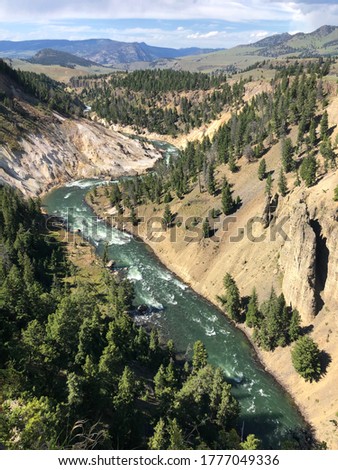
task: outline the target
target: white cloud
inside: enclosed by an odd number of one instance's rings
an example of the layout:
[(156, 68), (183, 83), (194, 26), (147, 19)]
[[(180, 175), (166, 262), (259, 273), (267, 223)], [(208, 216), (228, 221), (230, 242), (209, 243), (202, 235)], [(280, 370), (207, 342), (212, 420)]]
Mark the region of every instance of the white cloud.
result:
[[(275, 23), (283, 20), (286, 24), (285, 30), (310, 32), (323, 24), (338, 24), (338, 4), (330, 2), (323, 3), (323, 0), (294, 1), (284, 2), (277, 0), (158, 0), (154, 3), (147, 0), (60, 0), (0, 0), (0, 39), (13, 39), (17, 40), (51, 38), (83, 39), (93, 37), (104, 37), (128, 42), (143, 41), (153, 45), (179, 47), (194, 45), (202, 47), (229, 47), (259, 40), (270, 34), (276, 28)], [(107, 28), (109, 22), (89, 21), (94, 19), (115, 20), (120, 18), (135, 19), (177, 20), (170, 31), (168, 27), (161, 29), (161, 22), (156, 23), (155, 27), (149, 22), (149, 27), (131, 28)], [(188, 27), (184, 25), (183, 19), (196, 19), (196, 25)], [(22, 30), (12, 27), (11, 23), (22, 22)], [(201, 27), (200, 19), (209, 21)], [(225, 26), (220, 26), (220, 20), (226, 21)], [(83, 22), (79, 23), (75, 21), (82, 18)], [(28, 23), (32, 23), (31, 28), (26, 27)], [(264, 26), (260, 25), (262, 21), (266, 22)], [(142, 22), (142, 26), (148, 23)]]
[(183, 0), (159, 0), (155, 2), (144, 0), (126, 0), (122, 1), (118, 0), (60, 0), (56, 1), (34, 0), (1, 0), (0, 9), (0, 18), (5, 21), (33, 20), (59, 18), (91, 18), (100, 19), (115, 18), (180, 19), (199, 19), (203, 18), (233, 21), (242, 21), (282, 19), (287, 19), (287, 13), (282, 4), (267, 0)]
[(189, 39), (206, 39), (220, 35), (218, 31), (211, 31), (207, 33), (200, 33), (198, 32), (190, 34), (186, 37)]
[(275, 34), (267, 31), (255, 31), (250, 34), (250, 39), (253, 40), (257, 41), (266, 37), (270, 35)]
[(331, 24), (338, 24), (338, 4), (332, 0), (296, 0), (284, 2), (277, 0), (158, 0), (154, 2), (147, 0), (60, 0), (56, 1), (40, 0), (0, 0), (0, 22), (36, 21), (58, 19), (131, 19), (174, 19), (178, 20), (189, 19), (211, 19), (224, 20), (232, 22), (273, 21), (290, 21), (290, 27), (294, 29), (309, 30), (326, 23)]

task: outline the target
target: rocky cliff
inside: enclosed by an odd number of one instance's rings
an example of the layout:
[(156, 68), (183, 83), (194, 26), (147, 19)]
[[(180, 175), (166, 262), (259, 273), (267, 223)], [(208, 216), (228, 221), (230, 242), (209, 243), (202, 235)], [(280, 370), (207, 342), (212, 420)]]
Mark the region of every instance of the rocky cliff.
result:
[(279, 262), (283, 276), (282, 289), (287, 301), (300, 311), (305, 323), (310, 323), (318, 312), (325, 306), (327, 309), (334, 310), (338, 308), (338, 263), (337, 255), (338, 233), (338, 218), (337, 205), (332, 199), (333, 190), (337, 183), (337, 175), (334, 173), (325, 177), (313, 188), (296, 191), (293, 195), (287, 198), (277, 216), (287, 218), (286, 232), (288, 237), (281, 248)]
[(119, 133), (83, 119), (66, 119), (54, 112), (53, 117), (41, 121), (40, 133), (25, 133), (19, 141), (20, 150), (12, 150), (7, 146), (0, 146), (0, 181), (11, 184), (19, 189), (26, 195), (36, 195), (53, 185), (76, 178), (95, 177), (115, 177), (127, 174), (135, 174), (152, 167), (161, 154), (150, 144), (144, 143), (127, 137)]

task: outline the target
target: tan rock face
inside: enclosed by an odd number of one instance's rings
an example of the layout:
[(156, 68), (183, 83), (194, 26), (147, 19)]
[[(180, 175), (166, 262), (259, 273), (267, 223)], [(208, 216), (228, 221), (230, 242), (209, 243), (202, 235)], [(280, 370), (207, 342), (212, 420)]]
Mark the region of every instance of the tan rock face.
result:
[(290, 214), (289, 228), (287, 232), (288, 238), (285, 242), (280, 252), (280, 265), (284, 274), (282, 287), (287, 303), (298, 309), (306, 323), (310, 323), (316, 312), (316, 295), (315, 291), (316, 281), (316, 235), (310, 224), (310, 220), (306, 204), (303, 202), (299, 202)]
[(279, 263), (283, 276), (282, 289), (286, 299), (291, 305), (299, 310), (305, 323), (310, 323), (318, 312), (323, 309), (334, 312), (338, 307), (338, 234), (337, 205), (332, 198), (334, 188), (337, 184), (337, 174), (332, 174), (325, 177), (314, 187), (292, 196), (285, 202), (278, 216), (286, 216), (288, 221), (286, 230), (289, 240), (284, 243), (280, 251)]
[(325, 209), (317, 215), (321, 227), (320, 246), (317, 255), (317, 264), (320, 277), (319, 287), (322, 288), (320, 295), (320, 299), (326, 309), (336, 316), (336, 322), (338, 322), (337, 312), (338, 306), (338, 220), (336, 219), (337, 213), (334, 209), (326, 212)]
[(10, 184), (21, 190), (25, 195), (34, 196), (55, 184), (65, 182), (75, 178), (98, 177), (117, 177), (122, 175), (139, 173), (153, 166), (157, 159), (161, 158), (161, 154), (150, 144), (129, 138), (119, 133), (83, 119), (75, 120), (62, 118), (56, 115), (54, 125), (44, 128), (42, 134), (25, 135), (20, 142), (22, 152), (12, 152), (5, 148), (0, 146), (0, 181)]

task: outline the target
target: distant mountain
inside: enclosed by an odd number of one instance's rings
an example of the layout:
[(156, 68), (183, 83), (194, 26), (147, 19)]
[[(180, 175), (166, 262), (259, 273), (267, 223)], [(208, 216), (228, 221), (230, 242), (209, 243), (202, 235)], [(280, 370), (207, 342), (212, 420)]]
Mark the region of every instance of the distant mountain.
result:
[(325, 25), (310, 33), (297, 33), (293, 35), (286, 33), (271, 36), (252, 44), (251, 47), (262, 56), (271, 57), (278, 57), (286, 55), (295, 55), (299, 57), (309, 57), (333, 55), (338, 53), (338, 26), (331, 26)]
[(88, 60), (81, 57), (76, 56), (67, 52), (58, 51), (53, 49), (43, 49), (33, 56), (29, 61), (34, 64), (47, 65), (58, 65), (71, 68), (77, 66), (88, 67), (97, 66), (98, 64), (94, 62)]
[(245, 69), (250, 66), (267, 58), (284, 59), (288, 57), (309, 58), (323, 56), (338, 56), (338, 26), (333, 26), (325, 25), (310, 33), (297, 33), (292, 35), (288, 33), (277, 34), (265, 38), (251, 44), (241, 45), (232, 48), (194, 57), (185, 57), (175, 61), (174, 67), (181, 70), (200, 71), (204, 71), (209, 72), (215, 70), (222, 70), (231, 72)]
[(145, 43), (129, 43), (116, 41), (108, 39), (91, 39), (87, 40), (76, 41), (60, 40), (43, 40), (21, 41), (17, 42), (11, 41), (0, 41), (0, 56), (6, 58), (21, 58), (30, 59), (41, 50), (50, 49), (71, 54), (102, 65), (121, 66), (135, 62), (151, 62), (160, 59), (170, 59), (203, 54), (215, 51), (215, 49), (206, 49), (192, 48), (178, 49), (150, 46)]

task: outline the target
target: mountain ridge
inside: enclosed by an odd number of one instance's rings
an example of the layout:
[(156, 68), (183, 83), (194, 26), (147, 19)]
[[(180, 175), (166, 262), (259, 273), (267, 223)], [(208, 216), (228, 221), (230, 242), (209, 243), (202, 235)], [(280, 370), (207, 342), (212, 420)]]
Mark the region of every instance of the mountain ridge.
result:
[(77, 65), (81, 66), (90, 67), (100, 65), (95, 62), (91, 61), (67, 52), (63, 52), (52, 49), (47, 48), (41, 50), (32, 57), (29, 62), (33, 64), (50, 65), (58, 65), (66, 67), (73, 67)]
[(17, 41), (0, 41), (0, 56), (7, 58), (19, 58), (30, 59), (41, 50), (46, 49), (51, 49), (71, 54), (102, 65), (119, 65), (128, 64), (134, 62), (151, 62), (158, 59), (169, 59), (183, 57), (189, 55), (197, 55), (211, 52), (218, 49), (204, 48), (204, 49), (193, 47), (179, 49), (151, 46), (143, 42), (123, 42), (110, 39), (102, 39), (73, 40), (53, 40), (49, 39), (43, 40)]
[(184, 70), (210, 72), (220, 70), (232, 73), (235, 71), (241, 71), (249, 67), (258, 62), (262, 62), (267, 59), (271, 59), (286, 60), (292, 58), (298, 59), (334, 56), (338, 55), (338, 26), (330, 25), (324, 25), (319, 28), (309, 33), (300, 32), (292, 34), (286, 32), (272, 35), (250, 44), (241, 44), (232, 48), (201, 55), (197, 57), (186, 57), (176, 60), (175, 69)]

